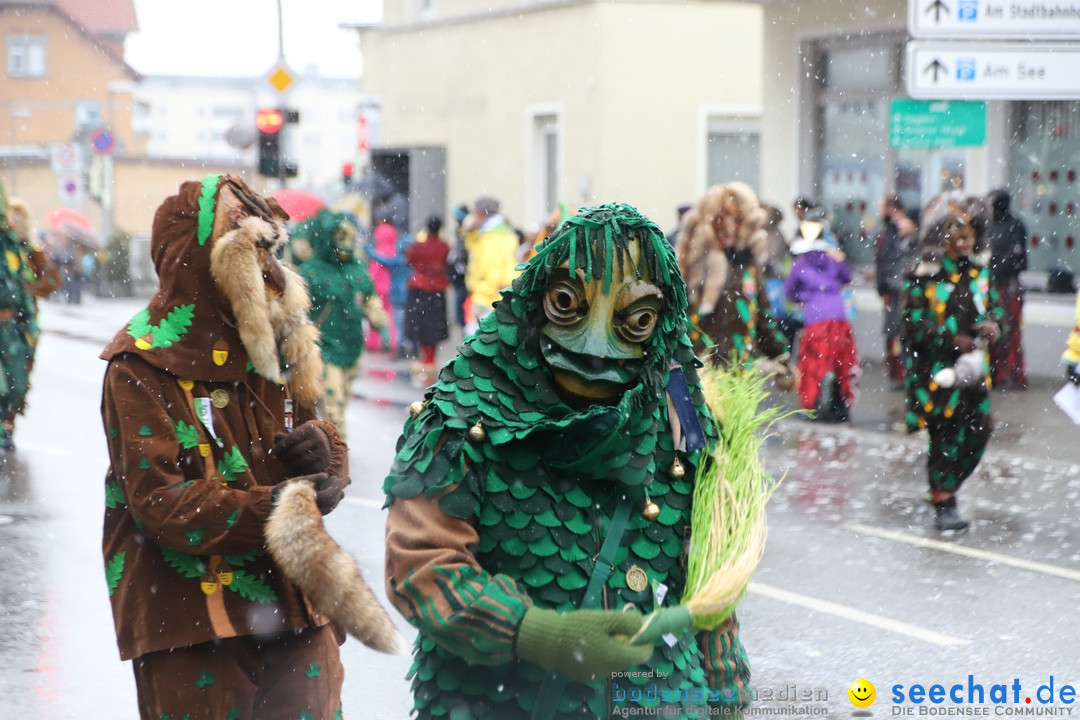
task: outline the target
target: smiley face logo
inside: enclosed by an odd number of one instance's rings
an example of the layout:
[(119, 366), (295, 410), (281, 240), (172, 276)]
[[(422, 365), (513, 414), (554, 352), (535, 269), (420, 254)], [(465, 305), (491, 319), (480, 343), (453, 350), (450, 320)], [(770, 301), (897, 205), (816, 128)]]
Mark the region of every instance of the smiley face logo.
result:
[(853, 706), (860, 708), (867, 708), (876, 700), (876, 689), (874, 685), (865, 679), (860, 678), (851, 685), (848, 690), (848, 697)]

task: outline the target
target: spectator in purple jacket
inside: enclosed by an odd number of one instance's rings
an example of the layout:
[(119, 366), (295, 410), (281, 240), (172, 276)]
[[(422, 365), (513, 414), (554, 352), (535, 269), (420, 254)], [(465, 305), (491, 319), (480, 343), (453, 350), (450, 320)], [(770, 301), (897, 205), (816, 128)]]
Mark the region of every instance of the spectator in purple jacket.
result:
[(824, 422), (847, 422), (857, 395), (857, 385), (860, 369), (855, 341), (844, 298), (844, 287), (852, 282), (850, 272), (824, 221), (804, 220), (800, 225), (801, 236), (792, 242), (791, 251), (795, 258), (785, 283), (785, 295), (789, 302), (801, 305), (804, 319), (804, 326), (798, 343), (799, 397), (801, 407), (815, 411), (812, 418)]

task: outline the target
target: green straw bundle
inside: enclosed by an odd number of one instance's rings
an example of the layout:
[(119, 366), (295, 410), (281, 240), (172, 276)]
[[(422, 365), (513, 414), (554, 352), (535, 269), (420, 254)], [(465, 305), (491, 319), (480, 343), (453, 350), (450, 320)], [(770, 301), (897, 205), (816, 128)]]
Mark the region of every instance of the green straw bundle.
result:
[(687, 580), (680, 606), (660, 610), (651, 614), (631, 642), (652, 642), (664, 633), (675, 632), (692, 624), (698, 631), (715, 629), (730, 616), (743, 596), (764, 552), (766, 536), (766, 504), (779, 483), (765, 469), (760, 456), (762, 446), (774, 424), (794, 412), (777, 405), (760, 411), (760, 404), (767, 396), (765, 375), (732, 363), (730, 367), (701, 370), (703, 390), (717, 423), (720, 440), (711, 450), (711, 459), (703, 457), (698, 466), (691, 515), (692, 530), (687, 559)]
[(712, 461), (698, 463), (691, 518), (692, 531), (687, 559), (687, 580), (682, 602), (689, 609), (696, 629), (715, 629), (732, 613), (744, 594), (764, 552), (767, 530), (765, 507), (778, 483), (766, 471), (761, 459), (761, 448), (773, 425), (789, 412), (779, 405), (760, 410), (761, 403), (767, 396), (766, 377), (755, 371), (733, 366), (704, 370), (702, 376), (703, 389), (718, 426), (720, 441), (712, 451)]

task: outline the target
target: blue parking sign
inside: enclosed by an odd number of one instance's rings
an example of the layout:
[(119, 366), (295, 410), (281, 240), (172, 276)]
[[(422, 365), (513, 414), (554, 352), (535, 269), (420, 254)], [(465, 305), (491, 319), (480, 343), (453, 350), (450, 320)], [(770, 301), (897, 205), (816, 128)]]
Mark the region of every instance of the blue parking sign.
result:
[(972, 58), (957, 59), (956, 70), (956, 77), (957, 81), (966, 82), (970, 82), (976, 80), (976, 60)]

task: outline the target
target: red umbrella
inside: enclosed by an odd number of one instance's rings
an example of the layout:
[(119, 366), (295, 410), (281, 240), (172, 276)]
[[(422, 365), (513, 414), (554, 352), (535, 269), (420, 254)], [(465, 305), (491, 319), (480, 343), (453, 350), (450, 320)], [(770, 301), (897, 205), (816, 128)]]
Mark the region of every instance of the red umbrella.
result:
[(283, 189), (271, 193), (270, 197), (274, 198), (289, 215), (292, 221), (302, 221), (315, 215), (318, 211), (327, 208), (326, 204), (319, 196), (307, 191), (296, 189)]
[(103, 245), (100, 238), (93, 231), (66, 221), (57, 228), (51, 228), (46, 231), (50, 239), (56, 242), (68, 241), (81, 246), (87, 250), (94, 251), (101, 249)]
[(57, 229), (66, 224), (74, 225), (86, 230), (92, 230), (91, 222), (81, 213), (68, 208), (57, 208), (48, 212), (46, 216), (46, 221), (49, 227)]

